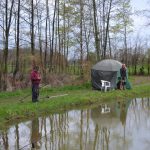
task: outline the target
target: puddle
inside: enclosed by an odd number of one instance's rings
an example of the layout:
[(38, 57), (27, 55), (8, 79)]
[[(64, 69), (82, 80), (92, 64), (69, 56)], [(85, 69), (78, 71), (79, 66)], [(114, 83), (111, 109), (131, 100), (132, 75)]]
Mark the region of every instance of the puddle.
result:
[(36, 118), (33, 120), (25, 122), (12, 126), (6, 131), (0, 132), (0, 150), (29, 150), (33, 148), (41, 150), (148, 150), (150, 146), (150, 99), (147, 98), (143, 99), (139, 99), (129, 100), (125, 102), (119, 102), (112, 104), (104, 104), (94, 108), (90, 109), (78, 110), (74, 110), (66, 112), (62, 114), (55, 114), (44, 117)]

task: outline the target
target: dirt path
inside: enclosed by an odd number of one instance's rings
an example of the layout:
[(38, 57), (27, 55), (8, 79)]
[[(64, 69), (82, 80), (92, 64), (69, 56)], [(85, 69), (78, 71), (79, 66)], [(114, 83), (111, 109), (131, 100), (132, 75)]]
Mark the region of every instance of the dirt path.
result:
[(132, 85), (136, 85), (145, 84), (149, 84), (150, 82), (150, 76), (132, 76), (131, 78), (132, 82), (131, 80), (132, 84)]

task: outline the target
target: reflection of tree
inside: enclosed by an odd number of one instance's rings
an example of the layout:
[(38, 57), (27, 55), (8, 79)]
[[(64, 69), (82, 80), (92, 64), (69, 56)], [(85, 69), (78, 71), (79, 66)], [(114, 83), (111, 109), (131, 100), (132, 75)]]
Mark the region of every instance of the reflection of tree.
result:
[[(95, 125), (95, 134), (93, 150), (98, 149), (107, 150), (109, 149), (110, 141), (110, 131), (111, 129), (115, 129), (120, 123), (121, 122), (124, 127), (124, 141), (125, 139), (125, 132), (126, 120), (127, 112), (129, 105), (131, 101), (127, 101), (123, 102), (119, 102), (112, 104), (111, 103), (109, 107), (110, 109), (110, 113), (102, 113), (102, 106), (97, 106), (99, 107), (93, 108), (91, 110), (91, 117)], [(100, 148), (96, 146), (98, 146), (99, 144)]]
[(45, 149), (47, 150), (47, 134), (48, 132), (46, 126), (46, 117), (44, 117), (44, 128), (45, 136), (44, 134), (45, 140)]
[(8, 142), (8, 136), (6, 131), (5, 130), (2, 134), (2, 137), (4, 145), (4, 149), (7, 150), (8, 150), (9, 145)]
[(43, 136), (41, 137), (45, 140), (42, 141), (42, 144), (45, 144), (44, 148), (47, 149), (52, 150), (57, 149), (55, 150), (67, 149), (65, 144), (63, 144), (68, 142), (66, 141), (69, 141), (68, 124), (68, 113), (63, 113), (65, 114), (59, 114), (53, 115), (55, 114), (50, 115), (47, 119), (46, 117), (42, 117), (41, 124), (41, 131), (43, 131)]
[(95, 129), (95, 134), (93, 146), (93, 150), (101, 149), (102, 150), (109, 150), (110, 135), (110, 133), (109, 129), (105, 128), (107, 127), (101, 127), (101, 128), (97, 125), (99, 124), (96, 124)]
[[(88, 132), (89, 131), (89, 119), (90, 119), (90, 111), (89, 110), (86, 111), (86, 114), (87, 114), (87, 118), (86, 118), (85, 149), (87, 149), (86, 146), (88, 142), (88, 136), (89, 136), (90, 132)], [(89, 133), (89, 134), (88, 133)]]
[(50, 115), (49, 120), (50, 118), (50, 149), (53, 149), (54, 147), (54, 115)]
[(122, 103), (120, 110), (120, 121), (121, 121), (123, 126), (125, 126), (126, 122), (126, 117), (127, 113), (126, 104), (124, 103)]
[(32, 120), (32, 124), (31, 137), (32, 148), (36, 148), (37, 149), (41, 147), (38, 145), (39, 139), (40, 141), (41, 136), (39, 132), (39, 122), (38, 118), (36, 118)]
[[(113, 124), (112, 123), (114, 116), (114, 110), (110, 110), (113, 111), (109, 114), (110, 113), (105, 114), (101, 114), (101, 111), (102, 107), (100, 106), (96, 108), (93, 108), (91, 111), (91, 116), (95, 124), (95, 134), (93, 146), (93, 150), (101, 149), (102, 150), (107, 150), (109, 149), (110, 135), (109, 126)], [(110, 107), (113, 108), (113, 107), (114, 106)]]
[[(24, 126), (32, 127), (31, 128), (31, 135), (26, 135), (27, 137), (31, 136), (31, 142), (36, 149), (37, 150), (41, 149), (48, 150), (73, 150), (77, 149), (84, 150), (88, 149), (89, 150), (100, 150), (119, 149), (123, 150), (128, 149), (132, 145), (134, 133), (138, 132), (136, 129), (136, 124), (138, 124), (138, 129), (143, 128), (149, 129), (149, 123), (150, 105), (149, 99), (137, 99), (132, 101), (132, 102), (129, 108), (130, 101), (119, 102), (114, 104), (109, 104), (110, 110), (112, 112), (102, 114), (101, 107), (94, 108), (85, 110), (75, 110), (59, 114), (52, 114), (47, 117), (42, 117), (38, 119), (37, 118), (27, 124), (23, 124), (23, 129), (21, 125), (16, 125), (13, 129), (14, 132), (7, 131), (0, 135), (1, 142), (3, 145), (2, 149), (8, 150), (9, 149), (18, 149), (22, 147), (22, 136), (21, 132), (24, 131)], [(15, 141), (10, 139), (15, 136)], [(38, 149), (38, 144), (41, 146)], [(30, 133), (28, 130), (27, 134)], [(42, 135), (41, 137), (40, 132)]]
[(148, 98), (147, 103), (148, 108), (150, 105), (150, 98)]
[(95, 136), (94, 141), (93, 150), (97, 149), (96, 148), (97, 141), (98, 137), (98, 132), (99, 130), (98, 125), (96, 125), (95, 130)]
[(126, 133), (125, 135), (126, 130), (125, 132), (126, 126), (126, 122), (127, 110), (128, 108), (126, 103), (124, 102), (123, 102), (120, 107), (120, 121), (121, 121), (124, 128), (124, 143), (125, 141), (125, 137)]
[(19, 148), (19, 134), (18, 125), (15, 126), (16, 130), (16, 146), (18, 150)]
[(81, 110), (81, 114), (80, 123), (80, 150), (84, 149), (83, 148), (83, 142), (82, 144), (83, 138), (83, 110)]
[(143, 127), (143, 123), (144, 121), (146, 126), (147, 123), (145, 122), (149, 121), (146, 119), (149, 118), (149, 109), (150, 111), (149, 106), (149, 98), (137, 98), (133, 100), (132, 101), (132, 105), (130, 107), (130, 117), (134, 123), (134, 129), (139, 129), (142, 125)]

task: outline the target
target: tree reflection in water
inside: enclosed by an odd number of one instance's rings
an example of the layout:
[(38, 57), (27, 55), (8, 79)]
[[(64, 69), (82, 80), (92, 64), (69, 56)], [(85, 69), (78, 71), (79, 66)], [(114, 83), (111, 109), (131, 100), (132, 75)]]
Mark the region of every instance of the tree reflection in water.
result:
[[(118, 102), (117, 104), (113, 104), (109, 106), (104, 105), (100, 105), (100, 106), (91, 110), (91, 117), (95, 125), (95, 131), (94, 148), (92, 149), (96, 150), (95, 149), (109, 150), (109, 146), (110, 138), (111, 129), (116, 128), (120, 122), (121, 120), (122, 124), (125, 124), (127, 110), (125, 102)], [(106, 108), (110, 110), (109, 113), (105, 113), (105, 110)]]
[(32, 148), (40, 149), (40, 146), (38, 142), (39, 142), (41, 138), (41, 134), (39, 132), (39, 122), (38, 118), (36, 118), (32, 120), (31, 125), (32, 123), (31, 134), (31, 140)]
[[(137, 147), (133, 145), (135, 145), (137, 137), (141, 139), (140, 135), (138, 136), (137, 134), (140, 130), (142, 126), (141, 132), (147, 129), (150, 129), (150, 125), (148, 123), (150, 120), (150, 111), (149, 99), (137, 100), (139, 99), (135, 99), (131, 101), (118, 102), (113, 104), (104, 104), (92, 109), (76, 110), (58, 114), (52, 114), (47, 117), (36, 118), (30, 121), (16, 125), (12, 127), (8, 130), (4, 132), (0, 133), (0, 146), (5, 150), (32, 149), (30, 148), (45, 150), (108, 150), (115, 150), (119, 149), (123, 150), (134, 149), (132, 146)], [(145, 140), (143, 146), (150, 146), (147, 141), (150, 136), (145, 134), (146, 135), (143, 140)], [(104, 110), (107, 109), (107, 111)], [(142, 140), (139, 141), (142, 142)]]

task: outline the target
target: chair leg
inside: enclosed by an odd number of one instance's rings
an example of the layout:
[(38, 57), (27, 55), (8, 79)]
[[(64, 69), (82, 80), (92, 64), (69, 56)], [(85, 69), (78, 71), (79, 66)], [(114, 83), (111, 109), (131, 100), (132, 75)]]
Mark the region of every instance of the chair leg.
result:
[(107, 87), (105, 85), (104, 89), (106, 93), (107, 90)]

